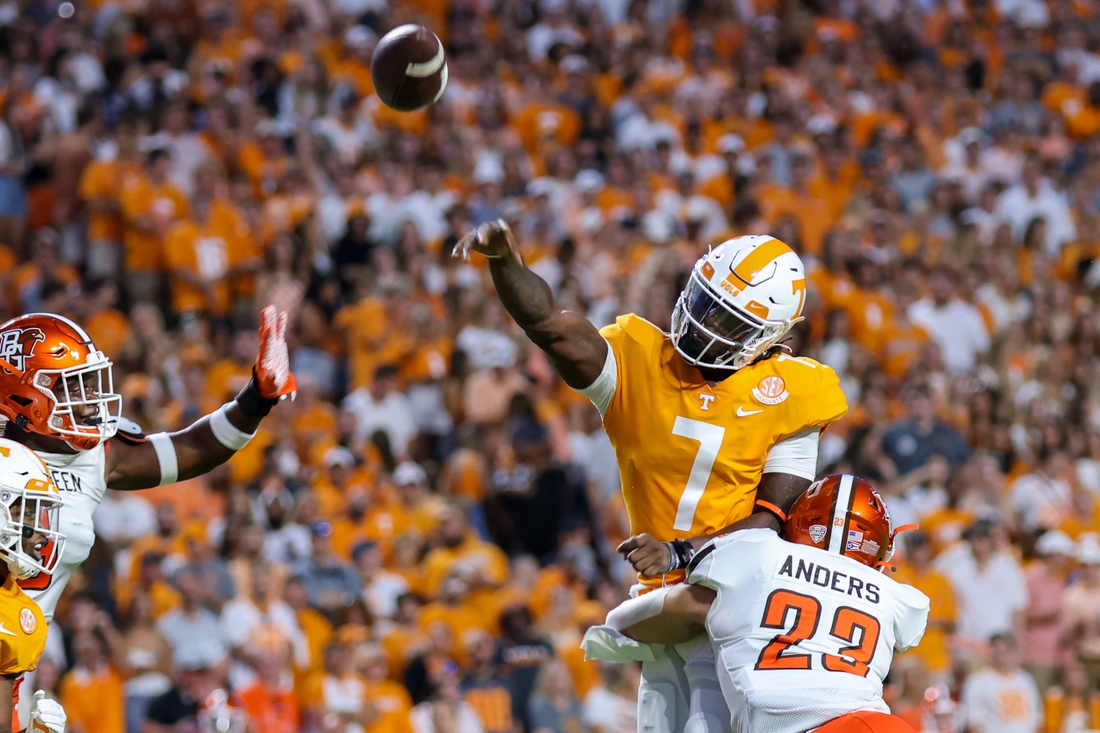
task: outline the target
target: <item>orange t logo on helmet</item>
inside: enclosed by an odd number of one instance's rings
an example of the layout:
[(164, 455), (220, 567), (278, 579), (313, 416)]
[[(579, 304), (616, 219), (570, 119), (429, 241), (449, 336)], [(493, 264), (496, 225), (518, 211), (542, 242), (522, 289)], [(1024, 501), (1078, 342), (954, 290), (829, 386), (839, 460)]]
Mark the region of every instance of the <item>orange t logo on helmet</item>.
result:
[(61, 439), (80, 451), (94, 448), (115, 433), (121, 413), (121, 396), (114, 392), (111, 361), (93, 344), (90, 336), (78, 325), (66, 318), (52, 314), (27, 314), (0, 325), (0, 413), (21, 429), (48, 437)]

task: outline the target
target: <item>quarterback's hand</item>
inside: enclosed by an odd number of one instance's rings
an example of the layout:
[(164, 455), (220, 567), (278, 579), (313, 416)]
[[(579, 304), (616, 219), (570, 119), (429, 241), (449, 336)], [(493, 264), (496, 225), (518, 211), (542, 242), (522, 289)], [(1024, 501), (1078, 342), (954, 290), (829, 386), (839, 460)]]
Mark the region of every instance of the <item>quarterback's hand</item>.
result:
[(620, 544), (617, 549), (633, 566), (635, 571), (646, 577), (654, 577), (666, 574), (675, 566), (675, 557), (669, 544), (658, 540), (648, 534), (643, 533), (632, 537)]
[(288, 396), (293, 397), (297, 390), (296, 380), (290, 369), (289, 354), (285, 338), (288, 315), (285, 311), (279, 312), (272, 304), (262, 310), (259, 332), (260, 346), (255, 368), (258, 387), (262, 396), (267, 399), (276, 399)]
[(31, 729), (48, 733), (64, 733), (66, 722), (66, 714), (61, 704), (57, 701), (45, 698), (46, 693), (41, 689), (34, 693), (32, 705), (30, 712), (31, 722)]
[(467, 261), (471, 252), (477, 252), (490, 259), (513, 258), (519, 263), (523, 263), (518, 244), (508, 225), (505, 221), (499, 219), (494, 221), (483, 223), (462, 238), (455, 246), (452, 255)]

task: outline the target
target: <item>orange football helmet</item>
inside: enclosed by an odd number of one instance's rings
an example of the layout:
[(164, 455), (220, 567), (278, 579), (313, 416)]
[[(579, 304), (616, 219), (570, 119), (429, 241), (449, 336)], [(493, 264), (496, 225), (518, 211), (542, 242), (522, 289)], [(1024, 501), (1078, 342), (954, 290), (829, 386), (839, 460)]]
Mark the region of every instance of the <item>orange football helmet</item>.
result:
[(785, 523), (784, 538), (793, 543), (814, 546), (832, 553), (844, 555), (872, 567), (887, 563), (893, 553), (893, 541), (898, 532), (916, 527), (908, 524), (893, 530), (889, 512), (881, 496), (866, 480), (850, 475), (830, 475), (815, 482), (796, 500)]
[(20, 316), (0, 325), (0, 414), (24, 430), (49, 437), (59, 438), (78, 450), (87, 450), (95, 447), (115, 434), (121, 414), (121, 396), (113, 390), (112, 362), (95, 347), (90, 337), (81, 327), (62, 316), (38, 313)]

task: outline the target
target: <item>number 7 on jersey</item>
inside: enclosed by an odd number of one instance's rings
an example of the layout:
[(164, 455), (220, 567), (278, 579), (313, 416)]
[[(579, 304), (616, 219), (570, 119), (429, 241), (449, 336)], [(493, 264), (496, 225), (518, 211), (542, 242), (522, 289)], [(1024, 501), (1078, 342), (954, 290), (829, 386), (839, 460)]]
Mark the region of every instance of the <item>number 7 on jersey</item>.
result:
[(705, 490), (718, 454), (724, 441), (725, 428), (688, 418), (677, 416), (672, 429), (672, 435), (698, 441), (699, 445), (688, 479), (685, 489), (679, 501), (673, 529), (677, 531), (689, 531), (692, 527), (696, 510)]

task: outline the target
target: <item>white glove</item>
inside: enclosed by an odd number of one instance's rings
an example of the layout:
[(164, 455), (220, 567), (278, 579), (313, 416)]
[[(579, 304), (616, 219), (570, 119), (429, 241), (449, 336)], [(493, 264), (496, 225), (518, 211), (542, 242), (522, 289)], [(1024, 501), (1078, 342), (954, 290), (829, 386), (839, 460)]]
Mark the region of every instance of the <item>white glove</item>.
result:
[(31, 729), (48, 733), (64, 733), (67, 719), (64, 709), (58, 701), (44, 698), (46, 693), (41, 689), (34, 693), (32, 705), (30, 712), (31, 720)]
[(585, 652), (585, 661), (598, 660), (616, 663), (627, 663), (635, 661), (652, 662), (656, 660), (655, 650), (659, 650), (661, 646), (642, 643), (630, 638), (608, 625), (591, 626), (586, 632), (580, 646)]

